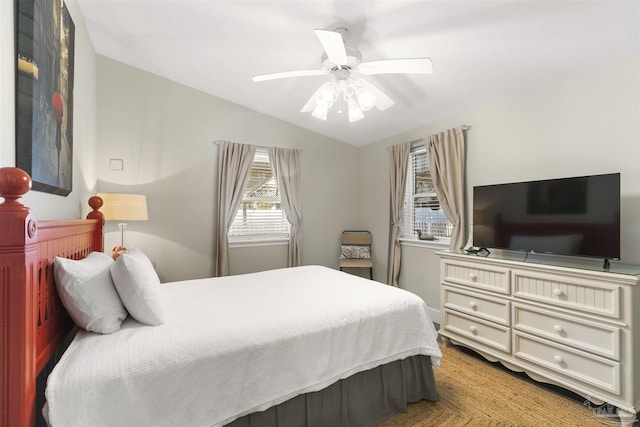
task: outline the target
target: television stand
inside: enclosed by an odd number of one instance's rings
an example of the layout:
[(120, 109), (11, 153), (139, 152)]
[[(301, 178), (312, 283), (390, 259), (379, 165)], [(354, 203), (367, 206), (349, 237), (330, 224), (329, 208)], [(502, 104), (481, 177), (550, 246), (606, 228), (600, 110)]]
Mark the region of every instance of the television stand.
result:
[(454, 251), (439, 251), (442, 289), (440, 335), (445, 343), (449, 341), (472, 349), (491, 361), (499, 361), (509, 369), (525, 372), (535, 380), (556, 385), (584, 396), (586, 406), (606, 404), (613, 405), (622, 426), (631, 427), (640, 408), (640, 359), (636, 353), (640, 347), (640, 317), (636, 308), (640, 306), (640, 267), (624, 269), (614, 263), (608, 271), (599, 270), (537, 263), (496, 256), (480, 257)]
[(608, 258), (605, 258), (603, 262), (603, 270), (609, 271), (610, 269), (610, 262)]

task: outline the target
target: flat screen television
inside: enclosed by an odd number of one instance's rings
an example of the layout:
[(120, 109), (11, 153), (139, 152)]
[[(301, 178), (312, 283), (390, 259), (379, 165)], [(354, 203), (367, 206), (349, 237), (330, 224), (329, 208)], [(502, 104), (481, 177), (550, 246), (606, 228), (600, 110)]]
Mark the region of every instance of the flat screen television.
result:
[(516, 250), (520, 251), (613, 259), (620, 259), (620, 173), (607, 174), (480, 186), (473, 188), (473, 244), (477, 247)]

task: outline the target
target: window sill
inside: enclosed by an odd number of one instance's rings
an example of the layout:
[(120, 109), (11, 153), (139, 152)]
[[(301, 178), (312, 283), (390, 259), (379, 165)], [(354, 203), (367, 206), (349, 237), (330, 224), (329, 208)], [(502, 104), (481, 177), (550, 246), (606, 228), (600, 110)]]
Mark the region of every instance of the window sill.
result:
[(400, 242), (402, 246), (408, 246), (426, 248), (431, 248), (439, 250), (448, 249), (450, 244), (450, 238), (438, 238), (438, 240), (429, 241), (416, 239), (417, 238), (400, 238)]
[(277, 237), (273, 237), (269, 238), (250, 238), (240, 239), (229, 241), (229, 247), (232, 248), (253, 247), (268, 246), (284, 245), (288, 245), (289, 238)]

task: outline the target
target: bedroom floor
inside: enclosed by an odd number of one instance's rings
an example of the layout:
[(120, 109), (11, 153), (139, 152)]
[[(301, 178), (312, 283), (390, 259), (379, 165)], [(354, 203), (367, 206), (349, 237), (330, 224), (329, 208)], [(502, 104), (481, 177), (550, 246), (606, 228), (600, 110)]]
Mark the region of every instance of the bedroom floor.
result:
[[(446, 427), (473, 426), (619, 426), (619, 420), (610, 407), (596, 407), (582, 397), (558, 387), (539, 383), (532, 380), (525, 374), (512, 372), (500, 364), (489, 362), (474, 352), (462, 347), (452, 345), (445, 347), (441, 344), (443, 355), (441, 367), (434, 370), (440, 398), (438, 402), (421, 401), (410, 405), (407, 412), (397, 414), (380, 425), (380, 427), (407, 427), (440, 426)], [(640, 425), (637, 420), (634, 426)]]

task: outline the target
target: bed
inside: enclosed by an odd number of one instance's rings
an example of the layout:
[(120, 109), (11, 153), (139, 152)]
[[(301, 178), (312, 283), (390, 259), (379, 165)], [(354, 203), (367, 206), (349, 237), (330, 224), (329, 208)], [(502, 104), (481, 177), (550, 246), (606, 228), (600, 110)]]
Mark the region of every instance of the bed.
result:
[[(309, 266), (229, 277), (185, 281), (159, 285), (165, 312), (165, 323), (149, 327), (128, 316), (118, 331), (103, 335), (76, 328), (60, 301), (53, 278), (53, 263), (56, 256), (79, 260), (102, 250), (101, 199), (90, 198), (91, 212), (86, 220), (37, 222), (29, 210), (17, 201), (30, 188), (28, 175), (14, 168), (1, 168), (0, 173), (0, 195), (6, 200), (0, 207), (0, 305), (2, 358), (1, 425), (36, 425), (46, 396), (45, 411), (52, 425), (186, 425), (276, 426), (280, 425), (337, 426), (372, 426), (405, 408), (408, 402), (437, 399), (432, 367), (438, 365), (441, 355), (436, 340), (436, 333), (422, 300), (407, 292), (321, 266)], [(46, 376), (46, 392), (36, 386), (38, 374)], [(60, 347), (68, 336), (73, 338), (61, 355)]]

